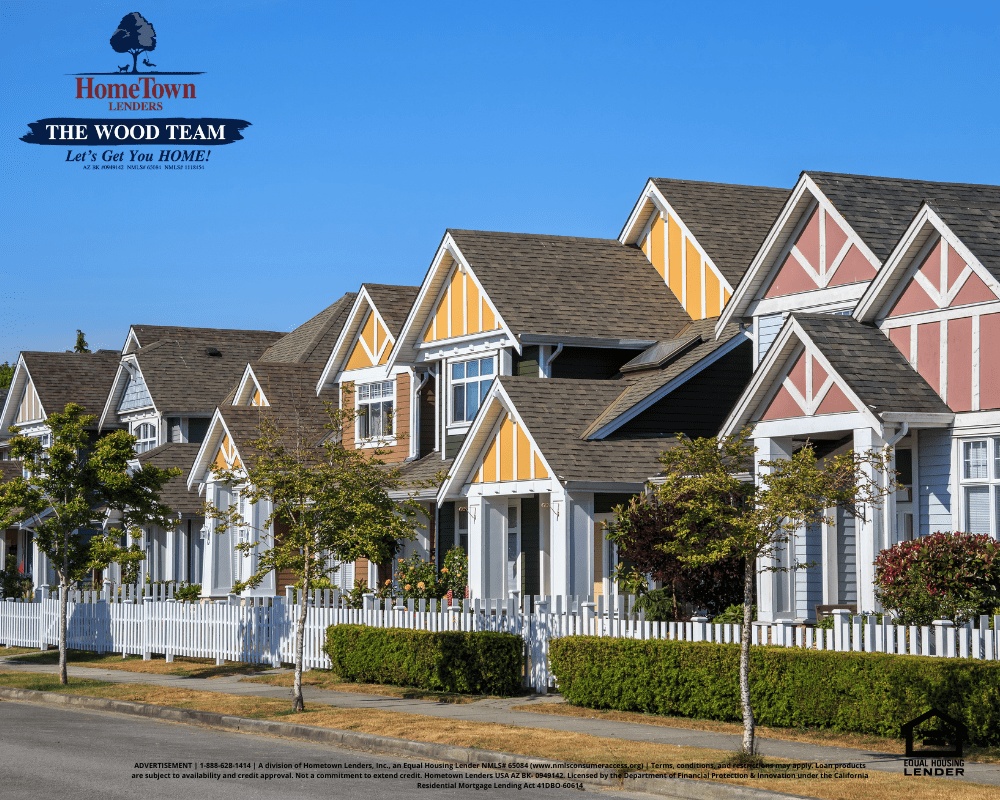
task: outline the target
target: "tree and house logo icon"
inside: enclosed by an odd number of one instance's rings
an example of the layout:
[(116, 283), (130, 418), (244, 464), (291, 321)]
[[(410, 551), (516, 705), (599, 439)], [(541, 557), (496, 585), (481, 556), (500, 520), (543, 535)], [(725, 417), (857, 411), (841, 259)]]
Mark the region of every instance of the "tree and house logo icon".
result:
[(110, 38), (110, 46), (114, 52), (131, 57), (131, 64), (116, 64), (114, 71), (91, 71), (75, 74), (80, 75), (146, 74), (151, 75), (195, 75), (204, 73), (195, 71), (164, 71), (156, 69), (158, 64), (152, 62), (149, 55), (157, 48), (157, 34), (153, 24), (139, 12), (131, 12), (122, 17)]

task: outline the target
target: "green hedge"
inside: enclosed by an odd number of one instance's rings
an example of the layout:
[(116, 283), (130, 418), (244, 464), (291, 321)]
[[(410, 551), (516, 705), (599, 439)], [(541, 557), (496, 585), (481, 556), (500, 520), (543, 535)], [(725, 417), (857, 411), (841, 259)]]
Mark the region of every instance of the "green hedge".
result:
[[(751, 652), (751, 693), (757, 724), (779, 727), (805, 726), (899, 738), (901, 725), (934, 706), (968, 725), (970, 743), (981, 745), (1000, 744), (1000, 662), (864, 653), (819, 652), (777, 647), (752, 647)], [(562, 693), (570, 703), (590, 707), (728, 721), (741, 721), (738, 681), (739, 645), (582, 637), (566, 637), (550, 642), (550, 662)]]
[(437, 691), (510, 696), (520, 692), (523, 666), (523, 638), (513, 634), (489, 632), (434, 632), (376, 628), (358, 625), (337, 625), (328, 627), (324, 649), (331, 659), (334, 671), (344, 678), (355, 681), (417, 687)]

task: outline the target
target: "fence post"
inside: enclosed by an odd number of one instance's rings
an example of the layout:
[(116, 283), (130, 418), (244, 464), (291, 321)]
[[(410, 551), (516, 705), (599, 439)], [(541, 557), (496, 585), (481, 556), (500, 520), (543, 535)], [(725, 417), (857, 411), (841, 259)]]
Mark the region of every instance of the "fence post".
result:
[(533, 664), (535, 673), (534, 688), (538, 694), (547, 695), (549, 676), (548, 649), (549, 639), (549, 629), (548, 600), (543, 600), (536, 604), (536, 623), (533, 627), (536, 634), (533, 650)]
[(165, 659), (166, 663), (173, 663), (174, 659), (174, 643), (172, 640), (172, 634), (175, 633), (174, 626), (170, 624), (173, 620), (174, 614), (170, 612), (175, 610), (176, 602), (172, 597), (163, 602), (171, 604), (164, 606), (164, 617), (163, 626)]
[(844, 633), (846, 629), (847, 619), (850, 612), (846, 609), (833, 609), (835, 650), (841, 652), (849, 649), (844, 640)]
[(594, 614), (596, 604), (591, 602), (585, 602), (581, 604), (582, 606), (583, 630), (583, 635), (593, 635), (592, 630), (593, 626)]
[(705, 625), (708, 621), (708, 617), (704, 616), (692, 616), (691, 620), (693, 632), (692, 640), (697, 642), (706, 640), (705, 631)]
[(953, 628), (954, 624), (951, 620), (934, 620), (932, 624), (934, 628), (935, 655), (939, 657), (951, 656), (955, 655), (946, 647), (946, 640), (949, 629)]

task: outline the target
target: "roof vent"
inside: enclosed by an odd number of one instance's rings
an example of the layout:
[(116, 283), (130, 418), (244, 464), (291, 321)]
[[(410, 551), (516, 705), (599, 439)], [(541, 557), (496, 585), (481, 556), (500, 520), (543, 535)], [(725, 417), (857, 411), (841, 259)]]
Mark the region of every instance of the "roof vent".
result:
[(208, 356), (213, 357), (221, 357), (222, 353), (218, 349), (214, 347), (207, 347), (205, 351)]

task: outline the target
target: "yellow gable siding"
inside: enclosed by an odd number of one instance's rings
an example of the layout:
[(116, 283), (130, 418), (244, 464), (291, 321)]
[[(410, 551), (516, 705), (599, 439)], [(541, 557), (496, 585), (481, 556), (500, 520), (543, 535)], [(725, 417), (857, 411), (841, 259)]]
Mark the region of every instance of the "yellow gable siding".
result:
[(649, 230), (641, 243), (641, 248), (654, 268), (691, 316), (696, 319), (718, 316), (730, 295), (721, 276), (702, 257), (694, 241), (687, 237), (675, 217), (665, 218), (656, 212)]
[(262, 398), (261, 394), (260, 389), (255, 387), (255, 390), (252, 398), (251, 405), (256, 406), (262, 406)]
[(371, 309), (346, 365), (345, 370), (351, 370), (386, 364), (392, 351), (393, 343), (386, 329)]
[(41, 419), (43, 414), (39, 398), (32, 381), (29, 380), (25, 389), (23, 397), (18, 409), (16, 420), (18, 424), (25, 422)]
[(229, 435), (227, 433), (221, 442), (214, 461), (214, 469), (223, 470), (238, 468), (242, 466)]
[(479, 289), (471, 275), (461, 272), (456, 265), (450, 276), (444, 293), (440, 298), (422, 339), (424, 343), (495, 330), (499, 327), (496, 320), (496, 316), (484, 294)]
[(524, 428), (516, 423), (509, 415), (501, 423), (489, 444), (482, 459), (473, 472), (472, 483), (491, 483), (499, 481), (527, 480), (548, 478), (549, 474), (545, 468), (537, 448), (533, 447)]

